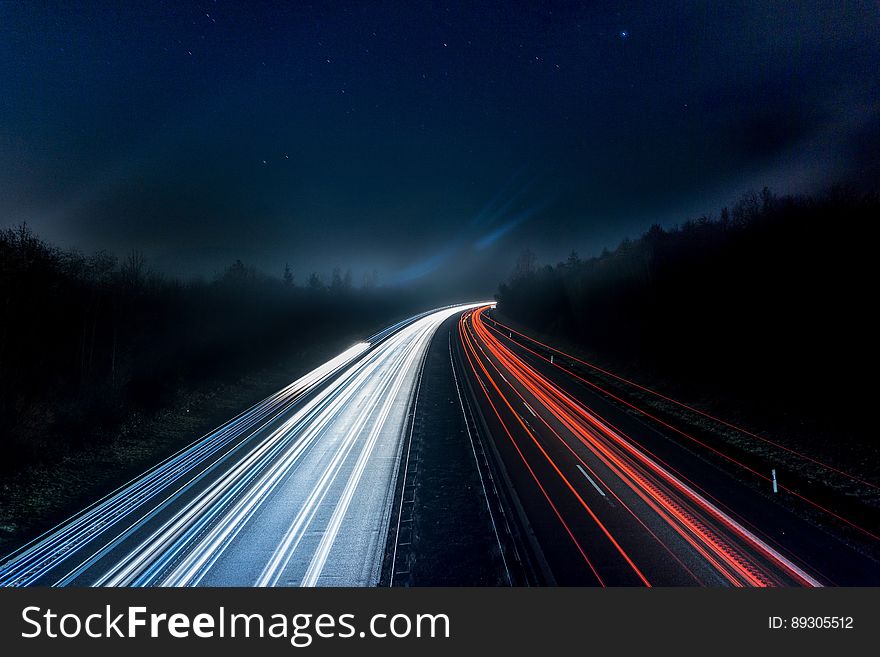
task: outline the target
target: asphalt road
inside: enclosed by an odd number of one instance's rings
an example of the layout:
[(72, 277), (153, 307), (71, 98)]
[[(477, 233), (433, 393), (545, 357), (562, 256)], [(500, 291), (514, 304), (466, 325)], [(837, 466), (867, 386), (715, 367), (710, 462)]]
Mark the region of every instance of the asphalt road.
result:
[(506, 506), (489, 466), (488, 439), (482, 435), (463, 381), (457, 379), (458, 314), (446, 320), (437, 331), (426, 356), (421, 385), (414, 400), (408, 441), (404, 449), (381, 585), (398, 586), (512, 586), (528, 583), (527, 574), (520, 560), (505, 510)]
[(669, 431), (645, 421), (574, 378), (487, 317), (485, 309), (465, 313), (460, 322), (460, 368), (496, 447), (497, 457), (516, 498), (517, 513), (535, 560), (545, 566), (544, 584), (613, 586), (777, 586), (876, 585), (880, 580), (880, 565), (826, 529), (800, 518), (766, 492), (742, 477), (734, 464), (718, 462), (717, 456)]
[(199, 585), (252, 586), (368, 586), (378, 583), (408, 412), (431, 338), (443, 321), (466, 307), (458, 306), (425, 313), (394, 326), (351, 348), (27, 545), (0, 562), (0, 585), (194, 586)]

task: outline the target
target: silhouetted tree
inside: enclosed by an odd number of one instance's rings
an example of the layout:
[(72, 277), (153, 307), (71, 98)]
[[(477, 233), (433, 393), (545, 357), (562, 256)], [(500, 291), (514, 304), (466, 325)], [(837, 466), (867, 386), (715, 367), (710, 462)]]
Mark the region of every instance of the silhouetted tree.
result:
[(525, 279), (530, 277), (537, 271), (537, 258), (533, 251), (526, 247), (519, 255), (516, 261), (511, 278), (513, 280)]
[(253, 284), (257, 278), (257, 270), (253, 267), (247, 265), (237, 258), (223, 273), (220, 278), (221, 283), (235, 287), (241, 287)]
[(140, 287), (145, 282), (146, 272), (146, 261), (142, 252), (134, 249), (132, 249), (122, 264), (120, 271), (120, 275), (124, 286), (133, 289)]
[(761, 211), (766, 214), (772, 210), (776, 199), (775, 196), (767, 186), (762, 188), (761, 197)]
[(342, 291), (344, 287), (341, 269), (338, 265), (332, 269), (330, 288), (332, 292), (337, 293)]
[(371, 289), (375, 288), (378, 284), (378, 271), (374, 269), (364, 273), (362, 287), (365, 289)]

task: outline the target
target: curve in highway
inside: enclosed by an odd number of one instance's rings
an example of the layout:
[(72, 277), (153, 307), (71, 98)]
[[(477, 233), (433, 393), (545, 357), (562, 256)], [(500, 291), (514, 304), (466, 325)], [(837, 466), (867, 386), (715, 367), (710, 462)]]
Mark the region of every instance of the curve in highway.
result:
[(435, 331), (449, 317), (470, 308), (474, 304), (447, 307), (412, 317), (349, 349), (12, 554), (0, 566), (0, 585), (192, 586), (373, 585), (378, 581), (401, 447), (411, 397), (419, 378), (423, 359)]

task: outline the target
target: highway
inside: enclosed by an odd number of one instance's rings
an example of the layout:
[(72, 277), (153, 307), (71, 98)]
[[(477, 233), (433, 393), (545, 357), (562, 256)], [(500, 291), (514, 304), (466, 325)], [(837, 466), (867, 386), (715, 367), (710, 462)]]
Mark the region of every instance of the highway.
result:
[[(449, 306), (410, 317), (351, 347), (0, 561), (0, 586), (357, 586), (471, 583), (609, 586), (798, 586), (880, 584), (880, 564), (824, 525), (811, 522), (769, 494), (769, 467), (759, 471), (591, 382), (568, 365), (577, 360), (491, 318), (491, 303)], [(778, 493), (848, 526), (866, 541), (880, 541), (875, 527), (858, 525), (782, 482)], [(817, 468), (873, 486), (819, 460), (792, 452)]]
[[(786, 586), (865, 585), (880, 582), (880, 564), (816, 524), (809, 523), (755, 488), (754, 482), (770, 490), (769, 476), (752, 470), (670, 425), (660, 426), (630, 412), (565, 369), (558, 350), (555, 361), (526, 337), (488, 317), (486, 307), (463, 313), (458, 326), (460, 342), (459, 368), (482, 415), (508, 485), (514, 490), (526, 545), (546, 571), (537, 574), (538, 583), (597, 586)], [(850, 523), (867, 541), (878, 540), (873, 530)], [(798, 496), (818, 512), (831, 512), (803, 496)], [(780, 494), (797, 495), (786, 488)]]
[(423, 360), (434, 333), (446, 319), (472, 306), (452, 306), (419, 315), (393, 326), (342, 353), (10, 555), (0, 563), (0, 586), (370, 586), (378, 582), (410, 402), (419, 383)]

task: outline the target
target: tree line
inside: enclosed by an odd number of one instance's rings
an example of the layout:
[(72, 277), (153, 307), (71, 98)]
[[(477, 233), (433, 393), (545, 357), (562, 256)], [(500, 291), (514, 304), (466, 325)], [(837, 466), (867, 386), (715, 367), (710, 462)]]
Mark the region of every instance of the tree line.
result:
[(500, 286), (497, 297), (500, 312), (535, 329), (578, 344), (597, 357), (705, 398), (720, 397), (752, 412), (783, 415), (796, 422), (806, 418), (835, 433), (845, 430), (861, 437), (872, 402), (869, 386), (853, 377), (872, 374), (876, 324), (875, 316), (876, 244), (870, 233), (880, 218), (880, 199), (839, 188), (817, 196), (776, 196), (766, 188), (760, 193), (748, 193), (731, 207), (667, 229), (655, 224), (637, 239), (624, 239), (617, 248), (583, 260), (575, 252), (559, 264), (540, 266), (531, 250), (521, 254), (508, 281)]
[(5, 451), (0, 468), (62, 455), (106, 434), (133, 412), (151, 412), (170, 402), (179, 389), (237, 375), (271, 364), (297, 344), (358, 337), (415, 308), (417, 300), (376, 287), (374, 274), (366, 277), (362, 286), (354, 287), (351, 272), (336, 267), (327, 285), (314, 273), (303, 286), (297, 285), (289, 265), (278, 277), (268, 276), (238, 259), (211, 281), (183, 281), (153, 272), (141, 253), (133, 251), (121, 259), (105, 252), (88, 255), (52, 246), (23, 225), (0, 231), (0, 446)]

